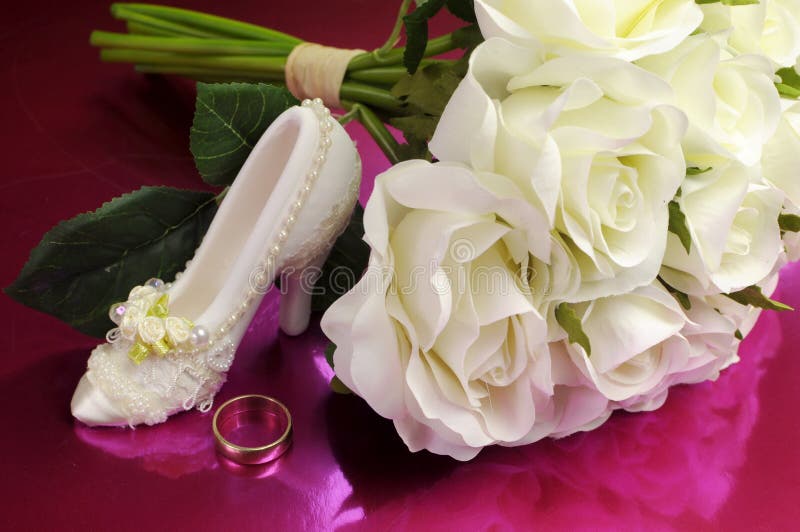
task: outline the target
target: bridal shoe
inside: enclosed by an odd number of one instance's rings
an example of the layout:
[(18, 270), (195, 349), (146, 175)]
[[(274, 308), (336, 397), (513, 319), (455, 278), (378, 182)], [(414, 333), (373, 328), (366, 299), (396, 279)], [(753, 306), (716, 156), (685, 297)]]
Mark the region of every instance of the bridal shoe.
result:
[(337, 236), (345, 228), (359, 193), (360, 163), (353, 141), (318, 99), (289, 109), (276, 119), (254, 147), (227, 194), (194, 257), (171, 284), (154, 279), (132, 289), (127, 301), (111, 306), (110, 317), (117, 326), (107, 333), (107, 342), (94, 349), (72, 399), (72, 415), (88, 425), (131, 426), (143, 423), (151, 425), (165, 421), (169, 415), (196, 407), (203, 412), (209, 410), (233, 360), (234, 353), (263, 297), (277, 275), (281, 274), (280, 329), (291, 335), (301, 334), (308, 325), (311, 295), (301, 276), (301, 269), (322, 264)]

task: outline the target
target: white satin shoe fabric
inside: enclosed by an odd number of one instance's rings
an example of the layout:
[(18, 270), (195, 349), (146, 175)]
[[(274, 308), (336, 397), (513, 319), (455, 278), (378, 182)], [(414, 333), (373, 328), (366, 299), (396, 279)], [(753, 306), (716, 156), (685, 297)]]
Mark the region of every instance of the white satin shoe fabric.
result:
[(87, 425), (130, 426), (161, 423), (175, 413), (195, 407), (206, 412), (224, 381), (236, 349), (263, 296), (282, 272), (280, 327), (287, 334), (298, 335), (308, 326), (311, 293), (301, 278), (304, 267), (321, 265), (338, 235), (345, 228), (357, 199), (361, 172), (360, 159), (351, 139), (320, 101), (305, 101), (280, 115), (258, 141), (230, 189), (187, 269), (169, 284), (152, 278), (146, 285), (133, 288), (127, 301), (111, 307), (110, 315), (117, 325), (107, 336), (107, 342), (94, 349), (88, 361), (88, 369), (77, 386), (71, 405), (73, 416)]

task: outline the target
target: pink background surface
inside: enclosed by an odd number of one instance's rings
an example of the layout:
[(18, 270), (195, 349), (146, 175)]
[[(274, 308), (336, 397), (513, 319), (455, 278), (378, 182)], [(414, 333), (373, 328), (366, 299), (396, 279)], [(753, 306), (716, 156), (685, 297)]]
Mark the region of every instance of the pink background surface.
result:
[[(0, 526), (4, 529), (334, 529), (483, 529), (576, 528), (768, 530), (794, 528), (800, 518), (799, 383), (800, 314), (766, 312), (740, 351), (743, 360), (714, 383), (674, 389), (666, 405), (656, 413), (614, 416), (606, 425), (590, 433), (515, 449), (489, 449), (469, 464), (405, 449), (388, 421), (381, 419), (356, 397), (335, 396), (327, 390), (331, 373), (322, 356), (325, 341), (316, 324), (302, 337), (292, 338), (277, 333), (275, 297), (267, 298), (243, 343), (218, 402), (242, 393), (264, 393), (283, 399), (295, 417), (295, 446), (278, 462), (265, 468), (240, 470), (216, 460), (208, 415), (185, 413), (160, 426), (135, 430), (92, 430), (72, 422), (68, 402), (95, 341), (46, 316), (23, 307), (0, 294)], [(165, 184), (188, 188), (201, 186), (187, 147), (193, 109), (193, 85), (182, 80), (137, 76), (129, 66), (101, 64), (87, 40), (91, 28), (120, 29), (102, 1), (50, 3), (31, 0), (6, 8), (0, 23), (0, 101), (2, 113), (0, 188), (0, 284), (9, 285), (44, 232), (59, 221), (143, 185)], [(273, 0), (245, 2), (182, 2), (191, 7), (264, 24), (328, 44), (367, 48), (378, 47), (389, 28), (397, 2), (362, 0), (304, 2)], [(352, 127), (366, 164), (362, 200), (368, 196), (373, 177), (387, 165), (364, 132)], [(788, 303), (800, 308), (800, 267), (788, 267), (778, 293)], [(433, 29), (454, 26), (446, 19)]]

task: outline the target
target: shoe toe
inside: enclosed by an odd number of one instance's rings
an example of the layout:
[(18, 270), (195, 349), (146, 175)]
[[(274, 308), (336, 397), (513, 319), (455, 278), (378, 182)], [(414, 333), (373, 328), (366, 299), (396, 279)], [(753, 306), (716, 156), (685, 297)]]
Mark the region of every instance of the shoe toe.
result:
[(127, 421), (122, 413), (101, 390), (92, 383), (84, 373), (75, 391), (71, 403), (72, 415), (80, 421), (90, 426), (111, 426), (128, 425)]

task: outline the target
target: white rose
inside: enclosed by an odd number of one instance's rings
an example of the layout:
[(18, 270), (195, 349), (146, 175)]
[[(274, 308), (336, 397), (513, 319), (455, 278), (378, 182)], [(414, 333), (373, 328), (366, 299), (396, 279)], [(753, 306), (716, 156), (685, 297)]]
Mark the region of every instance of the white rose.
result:
[[(691, 308), (685, 310), (687, 321), (679, 333), (665, 340), (653, 350), (668, 355), (669, 365), (662, 378), (650, 391), (620, 402), (619, 406), (628, 411), (647, 411), (654, 410), (662, 406), (671, 387), (678, 384), (689, 384), (717, 379), (721, 370), (738, 361), (737, 350), (740, 341), (735, 337), (739, 326), (736, 319), (719, 311), (716, 300), (691, 297)], [(746, 311), (749, 307), (745, 307), (725, 298)]]
[(474, 457), (484, 445), (496, 444), (515, 445), (546, 436), (555, 425), (546, 323), (531, 301), (526, 263), (529, 253), (528, 236), (537, 232), (530, 224), (540, 215), (517, 192), (515, 197), (501, 197), (485, 189), (470, 170), (460, 165), (411, 161), (397, 165), (378, 177), (364, 214), (365, 239), (371, 247), (370, 266), (358, 284), (329, 308), (322, 320), (323, 331), (337, 346), (334, 356), (335, 374), (354, 392), (365, 399), (377, 413), (393, 420), (399, 433), (412, 451), (423, 449), (465, 460)]
[[(733, 322), (736, 328), (743, 337), (746, 337), (751, 331), (755, 325), (762, 311), (761, 308), (749, 305), (743, 305), (737, 302), (723, 294), (717, 294), (704, 297), (705, 302), (717, 312)], [(780, 268), (786, 264), (786, 255), (781, 255), (775, 265), (772, 272), (764, 279), (756, 284), (762, 289), (762, 293), (768, 297), (772, 296), (778, 285)], [(696, 299), (692, 297), (692, 302)]]
[[(558, 264), (560, 273), (550, 272), (553, 281), (562, 283), (557, 295), (563, 300), (580, 301), (628, 291), (651, 283), (657, 274), (666, 244), (668, 205), (685, 174), (685, 162), (679, 145), (687, 126), (684, 114), (670, 104), (673, 92), (662, 79), (620, 59), (576, 55), (544, 61), (542, 50), (518, 46), (501, 39), (489, 39), (473, 52), (468, 73), (447, 105), (429, 147), (437, 159), (462, 162), (494, 176), (484, 181), (487, 187), (507, 186), (498, 176), (512, 179), (530, 202), (546, 214), (553, 230), (549, 240), (540, 234), (541, 243), (549, 247), (530, 250), (543, 265)], [(572, 275), (580, 273), (580, 282), (558, 280), (560, 275)]]
[(720, 159), (734, 157), (747, 165), (756, 165), (761, 158), (762, 146), (774, 133), (780, 117), (780, 99), (774, 85), (772, 68), (768, 61), (761, 57), (752, 55), (734, 57), (722, 50), (717, 42), (707, 35), (697, 35), (688, 39), (675, 49), (665, 54), (644, 59), (638, 62), (640, 66), (660, 76), (670, 84), (674, 90), (677, 104), (688, 116), (690, 127), (683, 144), (687, 162), (703, 166), (712, 166)]
[(782, 100), (783, 111), (779, 125), (774, 135), (763, 148), (762, 171), (765, 179), (783, 192), (787, 198), (795, 205), (800, 205), (800, 155), (800, 102), (793, 100)]
[(573, 305), (575, 310), (581, 318), (583, 330), (589, 339), (591, 350), (590, 355), (578, 344), (565, 344), (574, 363), (605, 397), (613, 401), (622, 401), (650, 393), (658, 387), (667, 376), (684, 363), (683, 345), (686, 341), (677, 334), (686, 325), (686, 318), (678, 303), (669, 293), (657, 284), (639, 288), (627, 294), (597, 299), (586, 303)]
[(475, 0), (476, 13), (482, 34), (487, 38), (502, 37), (516, 42), (527, 43), (533, 40), (542, 41), (555, 55), (565, 55), (576, 51), (603, 54), (631, 61), (642, 57), (672, 49), (697, 28), (703, 17), (702, 12), (693, 0)]
[(756, 53), (765, 55), (777, 65), (783, 67), (791, 67), (795, 64), (800, 54), (800, 0), (761, 0), (755, 4), (732, 6), (726, 6), (719, 3), (701, 6), (705, 16), (700, 28), (709, 33), (721, 33), (730, 48), (741, 54)]
[(706, 295), (735, 292), (762, 281), (772, 271), (781, 252), (781, 240), (778, 219), (783, 199), (781, 193), (770, 187), (754, 182), (754, 171), (734, 161), (697, 175), (687, 176), (681, 188), (681, 196), (677, 199), (691, 236), (690, 251), (688, 255), (676, 235), (670, 233), (661, 273), (662, 278), (672, 286), (687, 294)]

